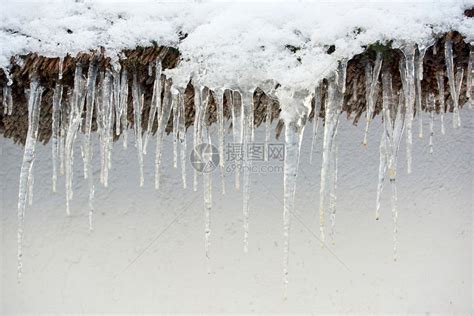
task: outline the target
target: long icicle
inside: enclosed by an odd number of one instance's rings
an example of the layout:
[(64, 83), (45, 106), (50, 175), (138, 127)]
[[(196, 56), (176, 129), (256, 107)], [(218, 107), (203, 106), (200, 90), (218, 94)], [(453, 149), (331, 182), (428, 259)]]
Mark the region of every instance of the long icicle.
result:
[(329, 170), (331, 157), (335, 157), (332, 154), (332, 145), (335, 140), (336, 133), (340, 114), (342, 110), (343, 100), (345, 90), (346, 76), (347, 61), (343, 59), (340, 63), (337, 70), (330, 79), (328, 97), (326, 100), (325, 113), (325, 118), (323, 142), (323, 148), (321, 174), (320, 193), (319, 215), (320, 225), (321, 242), (324, 242), (325, 238), (324, 228), (325, 224), (325, 216), (327, 188), (328, 180), (332, 179), (333, 175), (330, 174)]
[(415, 51), (415, 46), (411, 45), (406, 45), (402, 50), (405, 58), (402, 61), (400, 65), (400, 71), (402, 80), (402, 84), (404, 93), (406, 113), (406, 123), (407, 135), (406, 142), (407, 168), (407, 172), (409, 175), (412, 171), (412, 146), (413, 142), (412, 137), (412, 126), (414, 114), (415, 86), (415, 67), (414, 63)]
[(27, 191), (29, 186), (28, 182), (33, 171), (33, 165), (35, 158), (35, 148), (37, 139), (39, 122), (39, 116), (41, 104), (41, 98), (43, 90), (37, 77), (33, 76), (31, 79), (28, 100), (28, 128), (20, 175), (18, 202), (18, 210), (17, 251), (17, 259), (18, 263), (17, 270), (17, 274), (18, 278), (21, 278), (22, 270), (22, 250), (24, 221), (27, 196)]
[(144, 184), (143, 161), (143, 150), (142, 129), (141, 120), (142, 122), (143, 101), (144, 97), (140, 83), (138, 81), (137, 75), (136, 71), (133, 75), (133, 89), (132, 89), (134, 117), (135, 145), (137, 149), (139, 166), (140, 178), (140, 186), (142, 187)]
[(85, 92), (85, 86), (82, 73), (82, 66), (78, 63), (76, 66), (74, 80), (74, 86), (72, 96), (70, 99), (70, 104), (69, 123), (65, 141), (65, 152), (66, 192), (66, 211), (67, 215), (70, 215), (70, 202), (73, 197), (73, 190), (72, 186), (73, 178), (74, 148), (74, 144), (82, 119), (82, 106), (84, 102)]
[(95, 91), (96, 81), (98, 69), (96, 61), (92, 61), (89, 66), (88, 72), (87, 85), (86, 83), (87, 88), (86, 105), (85, 131), (83, 143), (84, 153), (84, 177), (86, 180), (91, 173), (90, 169), (90, 165), (92, 157), (91, 144), (91, 134), (93, 113), (94, 109)]
[(173, 117), (172, 121), (173, 125), (172, 127), (173, 147), (173, 167), (176, 169), (178, 166), (178, 136), (179, 114), (180, 114), (179, 107), (179, 91), (177, 88), (173, 97), (175, 101), (173, 102), (172, 103), (172, 109)]
[(250, 173), (252, 161), (249, 157), (249, 148), (251, 144), (254, 131), (253, 124), (254, 126), (253, 115), (253, 92), (244, 91), (241, 95), (242, 112), (243, 124), (243, 157), (243, 213), (244, 221), (243, 219), (244, 235), (243, 248), (244, 252), (248, 252), (249, 219), (250, 209)]
[(366, 124), (364, 136), (363, 145), (367, 146), (367, 141), (369, 125), (372, 120), (373, 114), (375, 109), (377, 93), (376, 92), (377, 85), (383, 58), (381, 52), (377, 52), (376, 59), (373, 68), (371, 64), (367, 62), (365, 71), (366, 79), (366, 93), (367, 103), (366, 120)]
[(60, 83), (56, 83), (53, 94), (53, 102), (52, 107), (53, 111), (52, 116), (52, 173), (52, 188), (53, 192), (56, 192), (57, 176), (57, 166), (59, 153), (60, 131), (61, 103), (62, 101), (63, 87)]
[(474, 69), (474, 49), (471, 48), (470, 54), (469, 55), (469, 59), (467, 71), (466, 86), (466, 96), (468, 99), (469, 105), (469, 109), (470, 107), (471, 109), (474, 104), (474, 98), (472, 94), (472, 90), (474, 85), (474, 79), (473, 75)]
[(317, 134), (319, 129), (320, 119), (321, 103), (321, 97), (322, 83), (321, 83), (315, 88), (314, 99), (314, 107), (313, 124), (312, 139), (311, 143), (310, 156), (310, 164), (312, 164), (313, 158), (314, 146), (316, 142)]
[(441, 134), (444, 135), (445, 133), (444, 114), (446, 113), (445, 102), (444, 78), (444, 74), (442, 71), (438, 71), (436, 74), (438, 90), (439, 114), (440, 113)]
[[(285, 299), (287, 296), (287, 292), (289, 280), (289, 263), (291, 216), (294, 211), (294, 206), (296, 187), (296, 183), (298, 171), (301, 147), (304, 130), (310, 106), (311, 105), (301, 107), (303, 112), (295, 119), (285, 124), (285, 146), (284, 169), (284, 198), (283, 221), (284, 254), (283, 271), (284, 293)], [(297, 100), (297, 96), (293, 101), (298, 102), (311, 103), (311, 97), (304, 100)], [(294, 92), (292, 97), (295, 97)]]

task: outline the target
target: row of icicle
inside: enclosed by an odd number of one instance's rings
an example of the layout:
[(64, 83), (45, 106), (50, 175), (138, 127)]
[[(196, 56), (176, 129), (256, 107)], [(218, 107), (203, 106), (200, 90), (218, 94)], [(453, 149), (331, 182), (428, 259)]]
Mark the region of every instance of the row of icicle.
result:
[[(66, 195), (66, 213), (70, 214), (70, 202), (73, 197), (73, 179), (74, 145), (79, 131), (83, 130), (81, 148), (85, 178), (89, 186), (89, 226), (91, 230), (94, 210), (94, 182), (91, 164), (92, 160), (91, 139), (92, 119), (95, 111), (100, 147), (100, 182), (104, 187), (108, 187), (108, 175), (111, 168), (111, 154), (115, 136), (123, 135), (123, 147), (127, 148), (129, 75), (126, 69), (121, 69), (118, 63), (103, 72), (99, 71), (97, 63), (91, 61), (86, 77), (80, 64), (75, 68), (73, 89), (67, 95), (68, 106), (64, 106), (62, 85), (58, 82), (54, 89), (52, 123), (52, 159), (53, 163), (52, 190), (56, 191), (57, 173), (65, 175)], [(412, 125), (415, 108), (419, 124), (419, 136), (423, 137), (421, 86), (423, 70), (423, 58), (428, 46), (419, 48), (416, 55), (416, 45), (409, 45), (402, 49), (404, 58), (399, 65), (403, 88), (399, 91), (393, 91), (391, 73), (381, 72), (383, 60), (382, 53), (377, 54), (374, 65), (368, 63), (366, 67), (366, 95), (367, 101), (366, 124), (363, 144), (367, 145), (368, 129), (374, 114), (379, 88), (383, 96), (382, 105), (383, 132), (380, 143), (380, 158), (375, 217), (379, 219), (380, 201), (385, 177), (389, 178), (392, 192), (391, 204), (394, 227), (394, 261), (397, 253), (397, 191), (396, 184), (397, 156), (403, 133), (406, 128), (406, 145), (408, 174), (412, 171)], [(152, 127), (157, 123), (155, 161), (155, 189), (160, 188), (160, 169), (164, 134), (170, 118), (173, 117), (173, 167), (178, 167), (178, 143), (180, 147), (180, 163), (183, 189), (187, 187), (186, 168), (187, 145), (185, 120), (184, 87), (172, 86), (172, 80), (161, 74), (161, 62), (159, 58), (155, 65), (154, 83), (147, 129), (142, 131), (142, 113), (144, 106), (144, 93), (136, 72), (132, 74), (133, 127), (139, 164), (140, 186), (144, 186), (143, 159), (152, 136)], [(193, 148), (202, 143), (211, 144), (216, 141), (221, 160), (219, 164), (222, 194), (225, 194), (224, 169), (224, 95), (230, 106), (233, 142), (243, 144), (243, 149), (254, 140), (254, 117), (253, 90), (243, 91), (228, 89), (211, 91), (193, 80), (195, 112), (193, 128)], [(324, 111), (324, 123), (319, 209), (321, 244), (325, 247), (325, 217), (329, 212), (331, 227), (330, 236), (334, 238), (335, 228), (338, 151), (337, 138), (339, 119), (342, 109), (346, 87), (346, 74), (347, 60), (342, 60), (332, 75), (328, 79), (328, 96), (322, 105), (322, 85), (318, 84), (316, 88), (304, 102), (315, 101), (310, 162), (312, 162), (313, 150), (321, 119), (319, 114)], [(20, 177), (18, 207), (18, 277), (22, 271), (22, 246), (24, 219), (27, 199), (31, 206), (33, 195), (33, 168), (38, 130), (42, 90), (37, 77), (33, 74), (28, 92), (28, 129)], [(311, 107), (309, 103), (297, 119), (285, 123), (284, 196), (283, 226), (284, 238), (284, 282), (286, 294), (288, 279), (290, 218), (294, 208), (297, 172), (303, 133)], [(448, 85), (452, 99), (454, 127), (460, 127), (459, 96), (464, 75), (462, 66), (454, 70), (452, 42), (448, 40), (445, 44), (446, 73), (437, 72), (438, 98), (432, 91), (427, 94), (426, 107), (430, 114), (429, 147), (433, 151), (433, 125), (435, 105), (437, 99), (441, 125), (441, 134), (445, 134), (444, 117), (446, 110), (444, 94), (444, 78), (448, 77)], [(244, 154), (243, 167), (243, 202), (244, 252), (248, 251), (250, 196), (250, 173), (251, 161)], [(204, 173), (205, 251), (209, 270), (212, 200), (212, 178), (210, 173)], [(467, 99), (472, 100), (474, 54), (471, 50), (467, 74)], [(11, 78), (3, 90), (5, 114), (12, 114)], [(208, 124), (211, 96), (215, 101), (217, 112), (217, 128)], [(270, 141), (272, 110), (269, 105), (266, 112), (265, 145)], [(192, 190), (197, 190), (199, 172), (194, 169)], [(241, 188), (239, 167), (235, 175), (235, 188)], [(59, 80), (63, 76), (60, 62)], [(273, 97), (275, 91), (264, 91)], [(154, 74), (150, 67), (149, 76)]]

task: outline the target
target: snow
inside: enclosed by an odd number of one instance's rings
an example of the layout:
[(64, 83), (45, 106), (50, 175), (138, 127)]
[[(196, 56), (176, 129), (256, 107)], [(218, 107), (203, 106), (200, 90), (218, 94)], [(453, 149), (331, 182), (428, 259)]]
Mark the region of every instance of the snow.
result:
[[(426, 1), (413, 3), (401, 2), (390, 3), (384, 2), (255, 2), (164, 2), (148, 0), (136, 2), (51, 0), (47, 1), (3, 1), (0, 16), (0, 67), (8, 68), (10, 57), (35, 52), (41, 55), (56, 57), (102, 48), (115, 61), (120, 58), (122, 49), (151, 45), (155, 43), (177, 47), (182, 55), (182, 61), (176, 69), (168, 71), (177, 87), (184, 87), (190, 77), (195, 78), (199, 83), (212, 89), (227, 88), (252, 89), (270, 79), (277, 80), (283, 87), (312, 90), (318, 81), (335, 69), (338, 61), (363, 51), (364, 46), (379, 41), (383, 42), (395, 39), (393, 46), (399, 47), (412, 42), (424, 47), (432, 40), (432, 36), (452, 30), (460, 31), (469, 43), (474, 40), (474, 21), (463, 15), (463, 9), (474, 6), (474, 1)], [(335, 53), (327, 54), (328, 45), (336, 45)], [(186, 38), (179, 40), (186, 33)]]

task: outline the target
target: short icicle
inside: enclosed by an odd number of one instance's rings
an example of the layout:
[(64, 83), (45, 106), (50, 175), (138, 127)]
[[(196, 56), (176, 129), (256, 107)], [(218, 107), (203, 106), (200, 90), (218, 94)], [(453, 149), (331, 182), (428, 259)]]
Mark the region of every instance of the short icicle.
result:
[(474, 84), (474, 78), (473, 74), (474, 70), (474, 49), (471, 49), (469, 56), (469, 60), (467, 69), (466, 84), (466, 96), (468, 99), (469, 105), (469, 109), (470, 107), (471, 109), (474, 104), (474, 97), (472, 94), (472, 92)]
[(459, 110), (459, 92), (462, 84), (463, 68), (459, 68), (455, 75), (454, 66), (454, 61), (452, 44), (452, 40), (446, 40), (445, 45), (445, 58), (446, 68), (448, 80), (448, 85), (450, 90), (451, 98), (453, 102), (453, 127), (456, 128), (461, 126), (461, 120)]
[(433, 152), (433, 147), (434, 127), (434, 121), (435, 103), (435, 99), (434, 95), (431, 91), (428, 95), (426, 103), (427, 108), (430, 112), (430, 121), (429, 125), (430, 129), (429, 143), (430, 153), (431, 155)]
[(383, 59), (381, 52), (377, 52), (376, 59), (373, 67), (370, 63), (366, 64), (365, 72), (366, 80), (366, 97), (367, 101), (366, 122), (363, 144), (365, 146), (367, 145), (367, 141), (369, 125), (372, 120), (373, 114), (375, 109), (377, 94), (376, 92), (379, 79), (380, 71)]
[(43, 89), (40, 85), (38, 78), (34, 75), (31, 79), (28, 100), (28, 128), (20, 174), (18, 201), (18, 210), (17, 251), (17, 261), (18, 259), (17, 273), (18, 281), (21, 277), (22, 273), (22, 247), (24, 230), (24, 221), (29, 184), (31, 177), (36, 150), (35, 149), (38, 133), (40, 108)]
[(12, 89), (11, 86), (7, 85), (6, 84), (3, 88), (3, 99), (4, 115), (12, 115), (13, 107)]
[(422, 47), (418, 46), (418, 54), (415, 55), (415, 90), (416, 96), (415, 100), (416, 104), (417, 119), (419, 127), (419, 131), (418, 136), (419, 138), (423, 138), (423, 120), (422, 115), (423, 117), (422, 104), (422, 93), (421, 82), (423, 79), (423, 61), (424, 57), (427, 47)]
[(444, 78), (444, 74), (441, 70), (436, 73), (438, 92), (439, 111), (440, 115), (441, 133), (443, 136), (445, 133), (444, 114), (446, 113), (445, 102)]
[(224, 123), (224, 100), (223, 98), (225, 90), (223, 88), (221, 91), (217, 90), (214, 95), (217, 109), (218, 136), (218, 146), (220, 160), (219, 158), (220, 177), (221, 179), (221, 190), (222, 194), (225, 194), (225, 170), (224, 147), (225, 140)]
[(150, 111), (148, 119), (147, 129), (144, 136), (143, 151), (145, 155), (147, 152), (147, 148), (149, 140), (152, 134), (152, 129), (155, 121), (155, 117), (161, 113), (161, 101), (162, 85), (161, 78), (162, 68), (161, 61), (158, 59), (155, 64), (155, 76), (153, 86), (153, 90), (151, 102), (150, 107)]
[[(232, 91), (230, 92), (232, 108), (231, 111), (232, 121), (233, 145), (240, 148), (239, 154), (243, 155), (243, 130), (244, 132), (243, 126), (244, 118), (242, 110), (242, 99), (240, 93), (237, 91)], [(240, 161), (236, 158), (235, 175), (235, 187), (238, 191), (240, 188), (240, 170), (241, 166)]]
[(181, 173), (183, 187), (185, 190), (187, 186), (186, 171), (186, 154), (187, 150), (186, 133), (186, 119), (185, 114), (184, 93), (185, 89), (179, 89), (179, 103), (178, 107), (179, 111), (178, 130), (178, 135), (180, 143), (180, 147)]
[(343, 100), (345, 89), (346, 77), (347, 59), (340, 62), (337, 70), (329, 81), (328, 99), (326, 99), (325, 110), (325, 118), (323, 142), (322, 163), (321, 172), (320, 193), (319, 214), (321, 241), (323, 243), (325, 239), (324, 226), (325, 228), (325, 217), (326, 203), (328, 191), (327, 187), (329, 181), (333, 180), (334, 174), (335, 173), (330, 171), (331, 161), (336, 157), (333, 153), (333, 143), (337, 134), (337, 128), (340, 114), (342, 113)]
[(166, 79), (164, 91), (162, 108), (158, 116), (158, 127), (156, 139), (155, 165), (155, 189), (159, 189), (160, 185), (161, 165), (161, 161), (163, 142), (165, 131), (170, 117), (172, 106), (172, 99), (171, 86), (172, 82), (171, 79)]
[(406, 45), (402, 50), (404, 57), (400, 64), (400, 71), (403, 89), (404, 93), (406, 117), (406, 128), (407, 132), (406, 143), (407, 167), (407, 172), (409, 175), (412, 171), (412, 146), (413, 142), (412, 133), (412, 127), (414, 115), (415, 91), (415, 66), (414, 62), (415, 54), (415, 45)]
[(313, 124), (312, 137), (310, 153), (310, 164), (312, 164), (313, 158), (314, 147), (316, 142), (318, 130), (319, 130), (320, 118), (321, 106), (322, 102), (321, 101), (321, 97), (322, 83), (321, 83), (315, 88), (314, 99), (314, 107)]

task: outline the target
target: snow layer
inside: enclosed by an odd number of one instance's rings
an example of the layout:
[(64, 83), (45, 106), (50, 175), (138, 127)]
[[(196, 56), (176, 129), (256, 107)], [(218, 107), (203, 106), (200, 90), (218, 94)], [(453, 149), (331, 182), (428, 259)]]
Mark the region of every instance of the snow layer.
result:
[[(142, 1), (96, 1), (88, 0), (76, 2), (68, 0), (30, 1), (25, 2), (1, 0), (0, 23), (0, 67), (7, 67), (11, 56), (34, 52), (47, 56), (62, 56), (104, 47), (108, 55), (116, 58), (122, 49), (150, 45), (155, 43), (177, 47), (182, 54), (183, 60), (176, 70), (172, 71), (176, 83), (183, 85), (192, 73), (197, 81), (212, 88), (225, 87), (254, 88), (267, 79), (274, 79), (284, 86), (299, 89), (313, 88), (317, 81), (335, 69), (336, 61), (353, 56), (363, 50), (363, 46), (378, 41), (396, 40), (395, 47), (407, 42), (420, 43), (428, 41), (437, 34), (452, 30), (458, 30), (472, 42), (474, 38), (474, 20), (464, 17), (463, 10), (474, 5), (474, 1), (426, 1), (413, 3), (361, 2), (322, 3), (318, 2), (286, 2), (264, 1), (255, 3), (245, 2), (198, 2), (182, 1), (178, 2)], [(336, 51), (330, 55), (326, 53), (329, 45), (335, 45)]]

